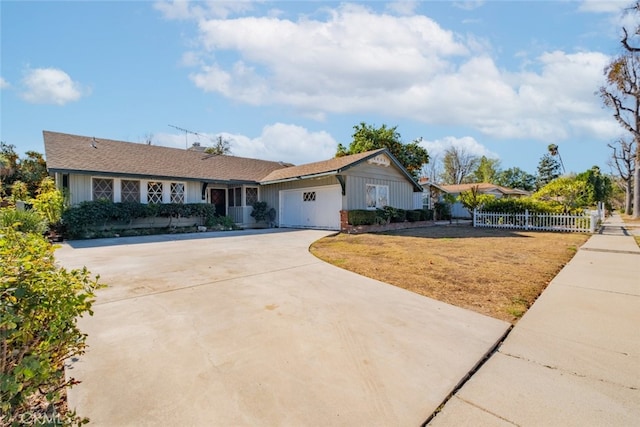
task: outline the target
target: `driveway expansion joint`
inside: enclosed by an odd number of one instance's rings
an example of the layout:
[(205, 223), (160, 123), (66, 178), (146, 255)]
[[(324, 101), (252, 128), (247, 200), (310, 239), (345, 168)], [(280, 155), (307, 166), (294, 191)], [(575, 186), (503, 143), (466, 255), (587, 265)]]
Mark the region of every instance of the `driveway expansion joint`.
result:
[(499, 351), (499, 353), (505, 356), (520, 360), (529, 363), (545, 368), (558, 371), (562, 374), (562, 373), (570, 375), (579, 378), (589, 379), (592, 380), (631, 390), (638, 390), (638, 387), (631, 386), (608, 380), (602, 378), (592, 377), (588, 375), (564, 369), (562, 367), (556, 366), (551, 365), (543, 363), (521, 356), (505, 352)]

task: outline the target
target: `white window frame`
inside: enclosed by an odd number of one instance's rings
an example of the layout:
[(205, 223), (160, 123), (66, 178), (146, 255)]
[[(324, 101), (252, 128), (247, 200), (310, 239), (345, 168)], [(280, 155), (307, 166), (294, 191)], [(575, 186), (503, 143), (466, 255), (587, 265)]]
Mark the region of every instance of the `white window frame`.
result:
[[(170, 196), (170, 203), (175, 203), (184, 204), (186, 200), (186, 187), (185, 183), (181, 182), (170, 182), (169, 186)], [(181, 191), (173, 191), (180, 187), (181, 185)]]
[(123, 186), (127, 183), (137, 183), (138, 186), (137, 191), (137, 197), (138, 195), (136, 202), (140, 202), (141, 190), (141, 184), (139, 180), (123, 179), (121, 179), (117, 181), (119, 181), (120, 193), (119, 202), (123, 202), (126, 195), (131, 194), (128, 192), (123, 192)]
[[(160, 204), (164, 203), (164, 190), (165, 186), (163, 181), (157, 181), (150, 180), (146, 182), (146, 186), (147, 204)], [(156, 186), (160, 184), (160, 191), (154, 191), (154, 193), (151, 193), (151, 186)], [(152, 197), (150, 196), (154, 195), (156, 200), (159, 193), (160, 199), (159, 203), (157, 200), (151, 201)]]
[(259, 187), (253, 186), (247, 186), (246, 188), (245, 186), (244, 197), (244, 202), (245, 206), (252, 206), (253, 204), (254, 203), (249, 203), (248, 197), (247, 197), (249, 189), (255, 190), (255, 202), (261, 201), (260, 200), (260, 196)]
[(115, 181), (113, 178), (93, 177), (92, 176), (91, 185), (91, 194), (92, 200), (96, 200), (107, 199), (100, 197), (96, 198), (95, 187), (95, 180), (110, 181), (111, 183), (111, 195), (109, 199), (108, 200), (112, 202), (116, 201), (115, 200)]
[(389, 185), (366, 184), (366, 190), (365, 197), (366, 209), (373, 210), (382, 208), (389, 205)]

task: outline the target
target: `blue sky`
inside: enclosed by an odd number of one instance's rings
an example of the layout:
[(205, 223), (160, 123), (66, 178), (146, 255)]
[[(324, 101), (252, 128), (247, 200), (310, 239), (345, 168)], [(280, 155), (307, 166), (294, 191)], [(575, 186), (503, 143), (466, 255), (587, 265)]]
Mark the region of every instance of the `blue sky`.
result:
[[(596, 164), (608, 172), (609, 143), (624, 134), (595, 93), (603, 83), (603, 68), (618, 51), (622, 9), (629, 3), (616, 1), (402, 1), (398, 2), (254, 1), (231, 2), (209, 1), (4, 1), (0, 2), (1, 35), (0, 90), (0, 138), (23, 153), (28, 150), (43, 152), (42, 130), (137, 142), (150, 138), (153, 144), (182, 148), (195, 142), (208, 146), (219, 134), (231, 142), (232, 155), (303, 163), (333, 158), (338, 143), (349, 144), (356, 123), (396, 125), (406, 143), (419, 137), (436, 162), (448, 145), (456, 145), (471, 153), (500, 159), (502, 168), (519, 167), (533, 174), (549, 143), (558, 144), (567, 171), (581, 172)], [(193, 131), (200, 135), (186, 134), (168, 125)]]

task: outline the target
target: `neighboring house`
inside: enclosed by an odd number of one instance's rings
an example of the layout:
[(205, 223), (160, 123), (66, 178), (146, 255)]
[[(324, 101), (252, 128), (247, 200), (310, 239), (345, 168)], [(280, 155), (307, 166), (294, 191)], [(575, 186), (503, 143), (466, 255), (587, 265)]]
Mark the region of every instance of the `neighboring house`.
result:
[[(429, 194), (431, 199), (441, 201), (443, 194), (447, 193), (457, 197), (461, 193), (469, 190), (473, 187), (477, 187), (481, 194), (493, 195), (497, 198), (508, 197), (522, 197), (529, 196), (531, 193), (525, 190), (509, 188), (489, 183), (474, 183), (451, 185), (438, 185), (427, 182), (423, 184), (424, 191)], [(455, 202), (451, 208), (452, 217), (457, 218), (471, 218), (471, 213), (463, 206), (461, 202)]]
[(215, 205), (218, 214), (231, 216), (239, 226), (250, 227), (256, 223), (250, 215), (254, 201), (264, 201), (276, 210), (275, 222), (279, 227), (340, 229), (340, 211), (359, 209), (376, 209), (386, 205), (406, 209), (422, 208), (422, 188), (392, 154), (383, 149), (297, 166), (284, 163), (224, 155), (213, 155), (194, 150), (187, 150), (43, 131), (47, 166), (59, 187), (67, 190), (72, 204), (105, 198), (114, 202), (133, 201), (144, 203), (210, 203)]

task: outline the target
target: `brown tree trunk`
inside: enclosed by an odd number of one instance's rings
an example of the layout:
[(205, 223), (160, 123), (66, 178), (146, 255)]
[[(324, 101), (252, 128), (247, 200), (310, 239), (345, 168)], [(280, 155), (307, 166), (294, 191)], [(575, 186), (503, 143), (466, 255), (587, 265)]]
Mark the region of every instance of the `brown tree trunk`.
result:
[(640, 145), (640, 141), (636, 140), (635, 166), (634, 172), (633, 185), (633, 212), (632, 219), (640, 219)]

